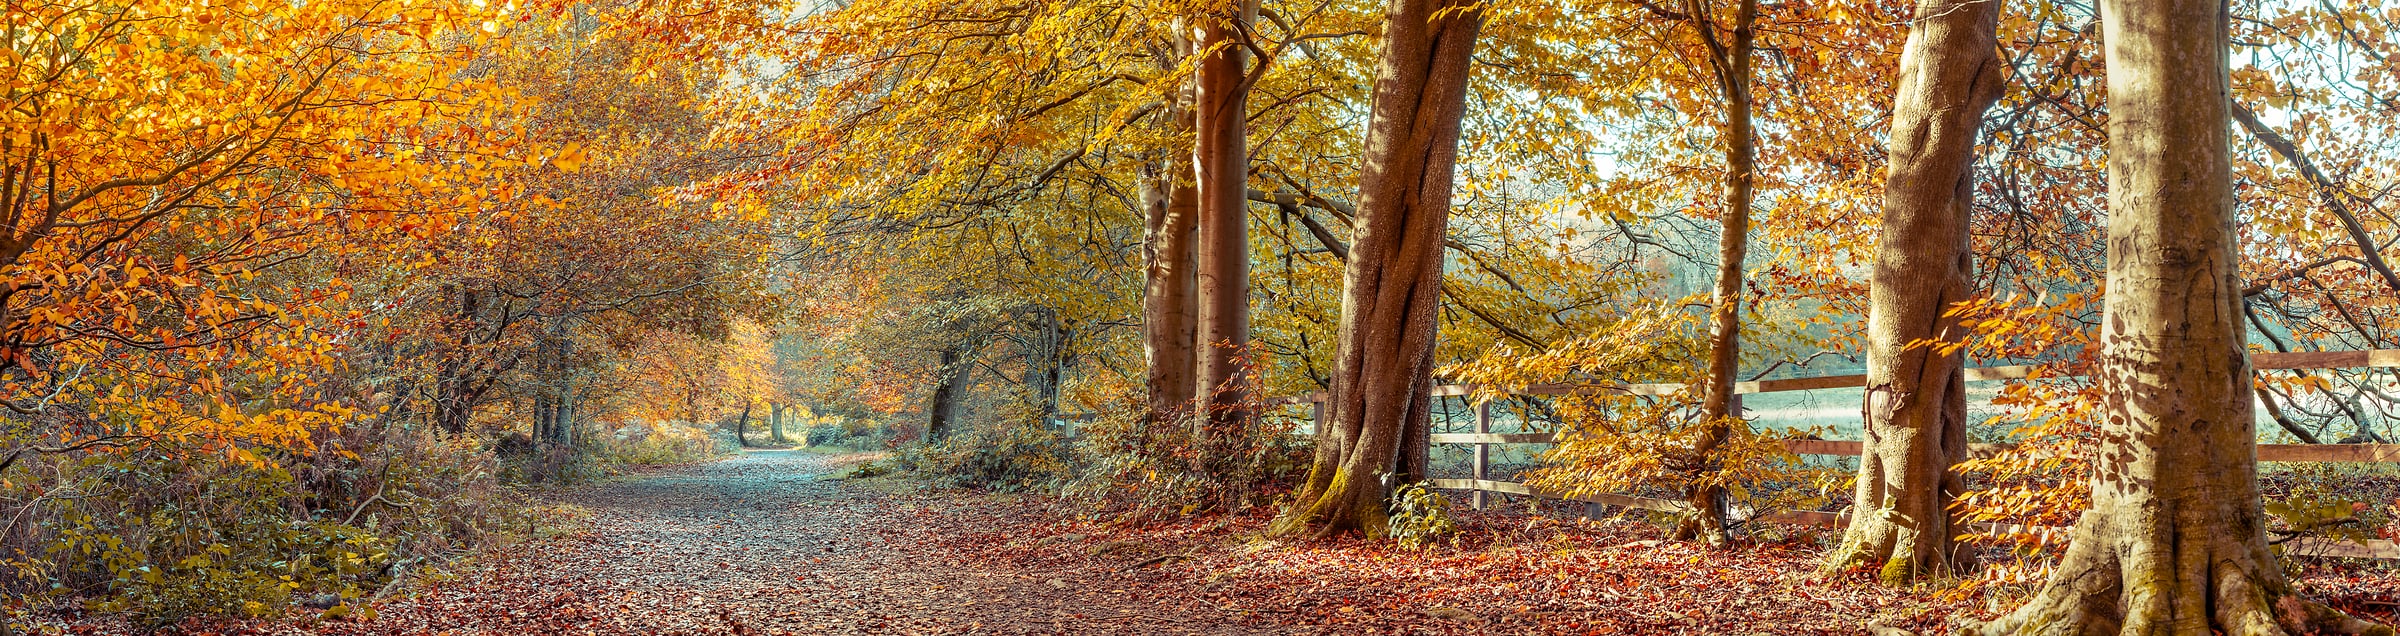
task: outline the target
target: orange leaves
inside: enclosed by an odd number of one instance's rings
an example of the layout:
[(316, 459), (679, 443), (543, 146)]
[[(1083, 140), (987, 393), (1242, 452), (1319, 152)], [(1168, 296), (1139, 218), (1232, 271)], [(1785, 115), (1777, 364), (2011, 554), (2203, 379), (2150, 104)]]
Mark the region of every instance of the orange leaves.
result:
[(317, 373), (337, 367), (324, 334), (309, 327), (328, 315), (314, 303), (345, 294), (317, 270), (339, 259), (382, 254), (416, 202), (443, 195), (468, 167), (456, 157), (480, 151), (459, 134), (465, 113), (491, 103), (462, 71), (474, 53), (453, 44), (425, 45), (447, 24), (479, 9), (336, 0), (331, 2), (225, 4), (9, 5), (17, 39), (0, 62), (20, 106), (0, 115), (0, 171), (13, 186), (0, 198), (0, 277), (10, 281), (0, 305), (0, 352), (18, 365), (1, 400), (75, 403), (80, 410), (153, 436), (185, 437), (213, 444), (304, 445), (308, 428), (337, 425), (345, 416), (306, 394)]
[(589, 158), (581, 144), (569, 143), (558, 150), (550, 159), (550, 164), (560, 170), (568, 172), (579, 172)]

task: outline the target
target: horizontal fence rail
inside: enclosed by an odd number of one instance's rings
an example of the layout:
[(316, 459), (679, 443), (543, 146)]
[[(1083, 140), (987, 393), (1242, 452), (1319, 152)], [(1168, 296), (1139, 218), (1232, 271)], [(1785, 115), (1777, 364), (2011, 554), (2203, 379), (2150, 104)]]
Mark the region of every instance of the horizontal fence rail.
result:
[[(1508, 494), (1675, 513), (1689, 510), (1685, 501), (1603, 493), (1569, 495), (1541, 491), (1526, 484), (1490, 479), (1490, 450), (1493, 445), (1554, 444), (1555, 432), (1491, 433), (1491, 403), (1487, 400), (1474, 403), (1474, 433), (1430, 434), (1430, 444), (1473, 445), (1472, 479), (1429, 479), (1433, 487), (1469, 491), (1473, 507), (1486, 507), (1488, 494)], [(2259, 461), (2400, 463), (2400, 444), (2259, 444), (2256, 451)], [(2251, 356), (2254, 368), (2283, 370), (2366, 368), (2400, 368), (2400, 350), (2256, 353)], [(1516, 389), (1482, 385), (1441, 385), (1428, 391), (1432, 397), (1456, 397), (1490, 393), (1521, 395), (1670, 395), (1686, 387), (1682, 384), (1548, 384)], [(2400, 560), (2400, 545), (2388, 540), (2369, 540), (2363, 545), (2349, 540), (2298, 540), (2287, 545), (2287, 552), (2299, 555)], [(1855, 374), (1742, 382), (1736, 384), (1736, 395), (1864, 387), (1865, 375)], [(1859, 456), (1862, 452), (1862, 441), (1805, 439), (1784, 441), (1786, 450), (1799, 456)], [(1747, 520), (1829, 527), (1846, 525), (1847, 515), (1824, 511), (1784, 511), (1754, 516)], [(2037, 378), (2033, 366), (2001, 366), (1965, 369), (1968, 382)], [(1976, 531), (1998, 534), (2038, 534), (2063, 539), (2066, 528), (1996, 524), (1974, 524)], [(1311, 404), (1313, 421), (1323, 422), (1325, 405), (1322, 392), (1270, 400), (1270, 404)], [(2004, 451), (2009, 445), (1970, 444), (1969, 454), (1981, 457)]]

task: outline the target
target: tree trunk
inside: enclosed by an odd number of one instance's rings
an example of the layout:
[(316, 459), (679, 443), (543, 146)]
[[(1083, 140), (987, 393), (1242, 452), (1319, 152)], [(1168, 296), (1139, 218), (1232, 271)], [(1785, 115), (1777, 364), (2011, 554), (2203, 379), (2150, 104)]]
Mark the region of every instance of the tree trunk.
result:
[(533, 396), (533, 418), (531, 435), (530, 439), (537, 444), (543, 444), (548, 442), (554, 422), (554, 410), (549, 395), (538, 392)]
[[(1754, 197), (1755, 165), (1755, 136), (1752, 118), (1752, 56), (1757, 0), (1740, 0), (1729, 41), (1720, 38), (1719, 26), (1703, 0), (1686, 0), (1687, 16), (1706, 44), (1727, 114), (1719, 134), (1726, 150), (1718, 272), (1712, 295), (1708, 359), (1703, 380), (1702, 429), (1694, 449), (1701, 472), (1718, 470), (1720, 447), (1729, 439), (1736, 417), (1735, 377), (1740, 361), (1740, 313), (1750, 211)], [(1702, 539), (1713, 545), (1728, 544), (1726, 491), (1719, 485), (1696, 481), (1685, 493), (1693, 512), (1675, 532), (1679, 539)]]
[(575, 432), (576, 422), (574, 411), (576, 400), (573, 371), (571, 369), (562, 374), (555, 416), (554, 431), (555, 443), (562, 447), (572, 447), (575, 442)]
[(942, 351), (940, 355), (940, 368), (936, 371), (937, 378), (928, 409), (928, 420), (926, 432), (926, 442), (939, 442), (948, 435), (955, 422), (958, 399), (958, 383), (967, 371), (963, 346), (953, 346)]
[(738, 418), (736, 430), (738, 446), (744, 448), (751, 447), (746, 435), (747, 423), (754, 405), (746, 400)]
[(454, 346), (443, 353), (436, 382), (435, 419), (439, 430), (452, 435), (465, 434), (471, 422), (473, 408), (480, 397), (472, 388), (473, 382), (469, 374), (473, 330), (481, 317), (480, 297), (475, 291), (461, 286), (444, 285), (444, 295), (456, 290), (460, 297), (459, 313), (445, 329), (451, 331), (455, 338)]
[[(1144, 336), (1150, 416), (1156, 421), (1172, 421), (1178, 412), (1191, 408), (1197, 384), (1196, 315), (1197, 280), (1195, 248), (1199, 198), (1193, 171), (1179, 169), (1182, 162), (1162, 159), (1145, 166), (1140, 193), (1145, 220), (1144, 253), (1145, 257)], [(1192, 83), (1187, 80), (1171, 101), (1169, 119), (1180, 134), (1193, 131)], [(1172, 69), (1190, 52), (1191, 42), (1179, 35), (1174, 43), (1175, 58), (1160, 60), (1161, 68)]]
[(1271, 529), (1277, 535), (1308, 533), (1323, 537), (1354, 530), (1378, 537), (1387, 530), (1386, 496), (1392, 482), (1422, 479), (1422, 456), (1402, 449), (1429, 428), (1432, 355), (1436, 341), (1445, 234), (1455, 172), (1455, 160), (1473, 51), (1487, 9), (1472, 0), (1390, 0), (1387, 4), (1387, 35), (1378, 70), (1362, 171), (1355, 240), (1345, 265), (1345, 283), (1327, 425), (1320, 426), (1316, 460), (1301, 494)]
[(1974, 631), (1986, 634), (2239, 634), (2393, 633), (2297, 597), (2267, 546), (2257, 480), (2252, 374), (2245, 348), (2232, 193), (2228, 85), (2228, 10), (2223, 0), (2104, 0), (2101, 13), (2106, 55), (2109, 147), (2108, 253), (2099, 378), (2107, 393), (2092, 480), (2092, 505), (2073, 529), (2072, 540), (2049, 582), (2025, 607)]
[(1198, 357), (1194, 391), (1208, 405), (1208, 415), (1201, 422), (1236, 422), (1245, 417), (1238, 405), (1244, 400), (1241, 355), (1250, 338), (1248, 291), (1250, 261), (1247, 228), (1247, 178), (1245, 54), (1243, 29), (1254, 10), (1246, 4), (1238, 13), (1205, 15), (1198, 22), (1201, 35), (1194, 107), (1195, 135), (1194, 163), (1197, 188), (1197, 291), (1195, 337)]
[(1196, 279), (1193, 248), (1197, 192), (1188, 180), (1162, 175), (1142, 190), (1148, 219), (1146, 234), (1146, 285), (1144, 301), (1145, 352), (1149, 365), (1147, 384), (1150, 391), (1149, 406), (1152, 416), (1161, 421), (1171, 421), (1175, 413), (1190, 408), (1196, 387), (1195, 312)]
[(1880, 240), (1872, 282), (1866, 358), (1867, 389), (1863, 406), (1864, 442), (1853, 512), (1842, 546), (1828, 562), (1838, 568), (1874, 566), (1885, 583), (1900, 584), (1919, 577), (1963, 572), (1968, 554), (1954, 539), (1957, 527), (1948, 506), (1965, 488), (1952, 466), (1967, 457), (1963, 354), (1911, 343), (1961, 341), (1967, 334), (1945, 310), (1971, 296), (1972, 255), (1968, 228), (1973, 193), (1975, 148), (1983, 114), (2002, 92), (1996, 33), (2000, 5), (1995, 0), (1926, 0), (1920, 3), (1900, 61)]
[(784, 403), (770, 403), (770, 414), (771, 440), (778, 445), (788, 445), (789, 441), (784, 431)]
[(1058, 413), (1060, 393), (1068, 360), (1067, 352), (1073, 332), (1060, 321), (1055, 310), (1044, 308), (1035, 312), (1032, 338), (1026, 350), (1026, 380), (1037, 415), (1045, 424)]

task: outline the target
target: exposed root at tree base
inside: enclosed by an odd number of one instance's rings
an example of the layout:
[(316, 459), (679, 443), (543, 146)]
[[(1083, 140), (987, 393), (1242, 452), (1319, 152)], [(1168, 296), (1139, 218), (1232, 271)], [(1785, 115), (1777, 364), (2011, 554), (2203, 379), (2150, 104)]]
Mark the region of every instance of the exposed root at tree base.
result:
[(2234, 636), (2394, 635), (2393, 628), (2365, 621), (2296, 595), (2264, 548), (2206, 527), (2179, 533), (2159, 527), (2113, 528), (2109, 517), (2089, 511), (2075, 529), (2073, 540), (2050, 581), (2024, 606), (1996, 620), (1963, 631), (1977, 635), (2094, 636), (2117, 634), (2127, 636), (2228, 634)]
[(1293, 505), (1268, 526), (1267, 536), (1284, 538), (1303, 537), (1314, 540), (1330, 539), (1354, 532), (1369, 538), (1382, 538), (1388, 534), (1389, 515), (1380, 496), (1371, 496), (1369, 489), (1353, 488), (1349, 472), (1345, 470), (1336, 474), (1322, 490), (1311, 489), (1303, 492)]
[(1927, 578), (1958, 575), (1966, 572), (1973, 561), (1970, 551), (1944, 534), (1921, 533), (1889, 519), (1870, 519), (1854, 524), (1845, 531), (1843, 541), (1825, 561), (1825, 571), (1832, 573), (1871, 568), (1877, 581), (1888, 586), (1899, 586)]

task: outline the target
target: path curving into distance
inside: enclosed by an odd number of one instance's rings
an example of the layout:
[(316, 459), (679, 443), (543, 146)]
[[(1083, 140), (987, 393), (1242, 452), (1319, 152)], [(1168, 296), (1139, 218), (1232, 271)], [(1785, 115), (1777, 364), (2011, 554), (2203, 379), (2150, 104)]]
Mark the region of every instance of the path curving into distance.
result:
[(752, 635), (915, 634), (1240, 634), (1257, 632), (1237, 625), (1241, 618), (1203, 609), (1204, 616), (1145, 599), (1138, 576), (1108, 569), (1038, 570), (963, 564), (922, 544), (908, 504), (830, 478), (860, 458), (797, 451), (752, 451), (737, 457), (592, 485), (549, 497), (592, 510), (587, 532), (508, 549), (452, 580), (383, 604), (376, 618), (363, 622), (330, 622), (315, 626), (318, 633), (487, 635), (516, 634), (717, 634)]

